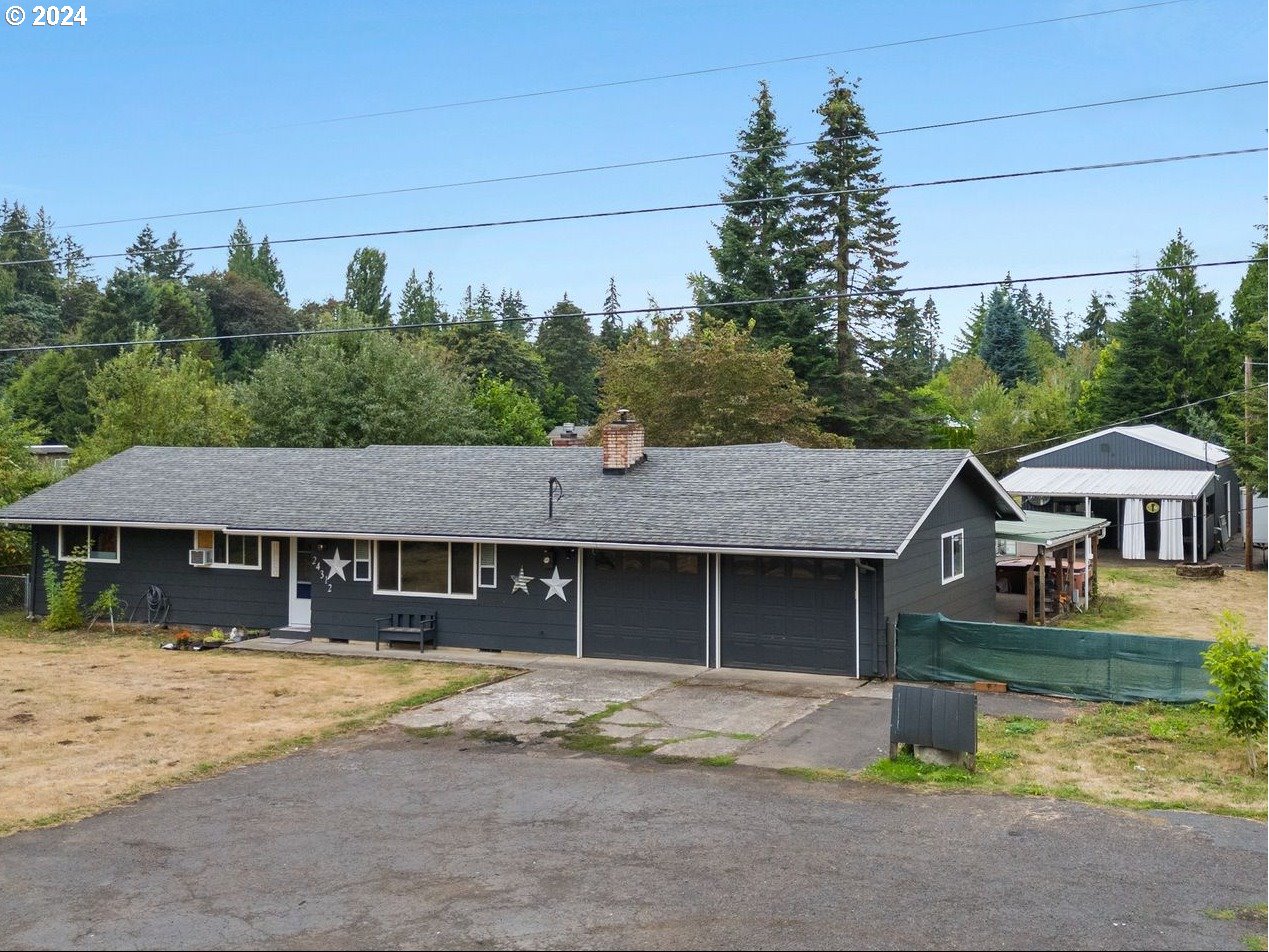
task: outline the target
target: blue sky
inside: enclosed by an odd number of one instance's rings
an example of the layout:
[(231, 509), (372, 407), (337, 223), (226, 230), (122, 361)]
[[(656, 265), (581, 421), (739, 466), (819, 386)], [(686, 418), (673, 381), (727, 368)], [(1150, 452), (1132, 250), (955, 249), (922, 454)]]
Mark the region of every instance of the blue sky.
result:
[[(346, 122), (311, 124), (330, 117), (762, 60), (1127, 5), (1131, 0), (1058, 0), (1054, 2), (598, 2), (154, 3), (90, 0), (86, 27), (0, 27), (0, 77), (7, 92), (0, 149), (0, 194), (47, 209), (60, 224), (435, 183), (728, 149), (748, 115), (758, 79), (770, 81), (780, 117), (794, 139), (811, 138), (830, 67), (862, 79), (860, 96), (875, 129), (1260, 79), (1266, 75), (1266, 6), (1259, 0), (1205, 0), (1061, 24), (631, 86)], [(1205, 260), (1245, 257), (1265, 217), (1266, 165), (1264, 154), (1175, 165), (894, 192), (908, 286), (1125, 267), (1151, 263), (1179, 227)], [(611, 274), (629, 306), (688, 302), (685, 274), (707, 268), (716, 210), (380, 239), (395, 293), (412, 268), (435, 271), (449, 302), (469, 284), (519, 288), (532, 309), (546, 309), (565, 292), (587, 309), (598, 309)], [(884, 170), (890, 183), (1258, 146), (1266, 140), (1266, 89), (1260, 88), (883, 138)], [(273, 238), (706, 201), (717, 197), (727, 160), (718, 158), (673, 165), (244, 212), (251, 234)], [(342, 294), (344, 267), (359, 241), (336, 241), (278, 248), (294, 303)], [(188, 245), (225, 241), (238, 212), (154, 222), (161, 235), (175, 228)], [(1125, 280), (1105, 279), (1043, 286), (1060, 307), (1080, 311), (1093, 288), (1122, 294)], [(141, 227), (131, 224), (72, 230), (90, 252), (121, 251)], [(962, 324), (977, 291), (935, 292), (948, 340)], [(1210, 270), (1203, 279), (1227, 301), (1242, 269)], [(198, 268), (223, 267), (224, 252), (199, 253)]]

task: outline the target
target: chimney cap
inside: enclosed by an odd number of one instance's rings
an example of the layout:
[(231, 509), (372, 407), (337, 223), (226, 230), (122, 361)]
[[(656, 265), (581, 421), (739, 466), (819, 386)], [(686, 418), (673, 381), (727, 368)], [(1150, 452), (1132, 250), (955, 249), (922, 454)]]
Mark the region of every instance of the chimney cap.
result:
[(630, 417), (630, 410), (623, 408), (617, 410), (618, 422), (623, 423), (627, 423), (631, 422)]

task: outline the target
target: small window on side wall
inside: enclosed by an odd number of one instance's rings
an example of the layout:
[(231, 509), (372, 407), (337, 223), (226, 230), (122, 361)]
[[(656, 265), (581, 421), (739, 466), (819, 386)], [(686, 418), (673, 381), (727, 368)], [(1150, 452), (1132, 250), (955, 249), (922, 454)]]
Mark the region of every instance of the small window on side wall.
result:
[(480, 543), (478, 547), (479, 553), (479, 588), (497, 588), (497, 545), (492, 543)]
[(370, 540), (354, 540), (354, 556), (353, 575), (354, 581), (372, 581), (371, 544)]
[(942, 583), (946, 584), (964, 577), (964, 529), (959, 529), (942, 534)]

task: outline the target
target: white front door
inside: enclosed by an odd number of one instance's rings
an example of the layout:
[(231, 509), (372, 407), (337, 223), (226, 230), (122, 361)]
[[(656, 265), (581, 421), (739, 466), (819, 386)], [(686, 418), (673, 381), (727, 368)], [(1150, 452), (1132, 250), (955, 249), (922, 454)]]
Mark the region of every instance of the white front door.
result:
[(309, 628), (311, 624), (311, 607), (313, 560), (313, 548), (310, 540), (290, 537), (289, 582), (289, 627)]

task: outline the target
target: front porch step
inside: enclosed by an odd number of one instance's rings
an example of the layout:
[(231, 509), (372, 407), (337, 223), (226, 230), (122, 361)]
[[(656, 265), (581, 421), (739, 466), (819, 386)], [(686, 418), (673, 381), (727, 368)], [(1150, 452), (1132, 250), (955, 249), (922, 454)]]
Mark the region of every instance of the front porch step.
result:
[(285, 626), (285, 627), (270, 628), (270, 636), (273, 637), (287, 639), (297, 639), (310, 640), (312, 636), (310, 627), (296, 626)]

